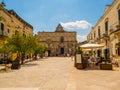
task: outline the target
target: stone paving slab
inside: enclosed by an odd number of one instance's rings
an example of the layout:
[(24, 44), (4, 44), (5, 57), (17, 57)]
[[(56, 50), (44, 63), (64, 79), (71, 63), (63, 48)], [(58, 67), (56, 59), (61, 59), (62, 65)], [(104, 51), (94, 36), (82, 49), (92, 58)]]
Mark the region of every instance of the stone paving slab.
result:
[(73, 62), (72, 64), (70, 58), (58, 58), (52, 57), (54, 58), (50, 57), (52, 58), (47, 58), (43, 60), (43, 59), (38, 61), (26, 63), (25, 66), (24, 64), (20, 70), (15, 70), (5, 73), (0, 73), (0, 83), (1, 81), (0, 86), (1, 88), (8, 87), (16, 87), (14, 88), (21, 87), (25, 87), (27, 88), (32, 87), (34, 88), (39, 87), (40, 90), (65, 90), (67, 84), (69, 79), (70, 73), (71, 75), (71, 70), (73, 67)]
[(40, 90), (120, 90), (120, 72), (118, 67), (115, 67), (114, 70), (107, 70), (91, 69), (79, 70), (74, 67), (74, 61), (67, 57), (49, 57), (51, 58), (40, 59), (42, 60), (26, 63), (25, 66), (24, 64), (20, 70), (14, 70), (4, 73), (0, 73), (0, 90)]
[(0, 90), (39, 90), (39, 88), (0, 88)]

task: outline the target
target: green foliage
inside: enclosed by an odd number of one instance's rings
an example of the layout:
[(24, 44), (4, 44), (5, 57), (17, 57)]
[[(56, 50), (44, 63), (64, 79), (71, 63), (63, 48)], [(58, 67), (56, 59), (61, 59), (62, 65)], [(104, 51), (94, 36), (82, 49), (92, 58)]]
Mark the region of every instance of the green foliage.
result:
[(94, 53), (94, 51), (92, 49), (90, 52), (89, 50), (89, 54), (91, 57)]
[(23, 37), (18, 34), (17, 35), (13, 35), (12, 37), (7, 40), (7, 45), (10, 46), (14, 47), (14, 49), (13, 47), (11, 51), (14, 52), (22, 52), (22, 49), (23, 45), (22, 47), (23, 43), (23, 39), (24, 41)]
[[(13, 52), (17, 52), (22, 54), (31, 53), (41, 54), (45, 52), (46, 48), (41, 45), (38, 44), (38, 40), (37, 37), (31, 36), (27, 36), (25, 37), (21, 36), (18, 32), (15, 36), (14, 34), (11, 38), (8, 38), (7, 43), (2, 47), (4, 47), (4, 51)], [(11, 50), (8, 50), (9, 49)]]
[(82, 54), (83, 53), (81, 47), (78, 47), (78, 49), (76, 49), (75, 54)]
[(10, 52), (18, 53), (16, 54), (21, 57), (21, 64), (25, 63), (23, 62), (25, 58), (25, 55), (30, 54), (35, 54), (37, 57), (37, 54), (43, 54), (45, 52), (46, 48), (41, 45), (38, 44), (38, 40), (37, 37), (31, 36), (25, 36), (27, 37), (21, 36), (18, 32), (17, 34), (12, 36), (11, 38), (8, 38), (7, 43), (3, 45), (0, 51), (5, 54), (9, 53)]
[(41, 45), (37, 44), (36, 44), (34, 49), (34, 53), (37, 54), (41, 54), (43, 50), (43, 47)]
[(4, 53), (5, 54), (9, 53), (10, 49), (11, 48), (6, 45), (2, 46), (0, 49), (0, 53)]
[(21, 48), (23, 53), (29, 53), (32, 52), (30, 53), (34, 52), (34, 49), (36, 45), (36, 41), (37, 41), (36, 37), (32, 36), (26, 36), (28, 37), (23, 37), (22, 45)]

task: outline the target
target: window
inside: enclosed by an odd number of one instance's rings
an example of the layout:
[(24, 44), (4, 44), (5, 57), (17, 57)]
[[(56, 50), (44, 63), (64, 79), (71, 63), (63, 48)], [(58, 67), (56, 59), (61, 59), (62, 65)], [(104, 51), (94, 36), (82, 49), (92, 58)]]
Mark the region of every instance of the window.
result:
[(8, 29), (7, 32), (10, 33), (10, 29)]
[(108, 34), (108, 21), (106, 21), (105, 24), (105, 33)]
[(62, 35), (60, 38), (60, 42), (64, 42), (64, 37)]
[(17, 35), (19, 33), (18, 30), (15, 30), (15, 35)]
[(96, 33), (94, 31), (94, 40), (96, 37)]
[(106, 39), (105, 44), (106, 42), (106, 47), (108, 45), (108, 41)]
[(91, 39), (93, 39), (92, 34), (91, 35)]
[(120, 57), (120, 47), (118, 47), (118, 54)]
[(26, 35), (27, 34), (23, 33), (23, 37), (26, 37)]
[(23, 31), (23, 36), (26, 37), (25, 31)]
[(1, 23), (1, 30), (4, 31), (4, 25), (5, 24)]
[(100, 39), (101, 36), (100, 27), (98, 27), (98, 36)]
[(118, 19), (120, 25), (120, 8), (118, 11)]

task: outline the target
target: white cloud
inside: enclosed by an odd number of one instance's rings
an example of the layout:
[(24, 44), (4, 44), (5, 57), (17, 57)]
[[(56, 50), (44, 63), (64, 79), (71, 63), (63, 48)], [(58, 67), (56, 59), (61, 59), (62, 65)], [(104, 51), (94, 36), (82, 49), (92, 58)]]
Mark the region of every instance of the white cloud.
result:
[(85, 20), (79, 20), (81, 21), (69, 22), (65, 23), (61, 22), (61, 24), (64, 28), (69, 29), (89, 29), (92, 25), (88, 22)]
[(77, 41), (80, 42), (87, 40), (87, 35), (82, 35), (84, 36), (80, 35), (77, 35)]

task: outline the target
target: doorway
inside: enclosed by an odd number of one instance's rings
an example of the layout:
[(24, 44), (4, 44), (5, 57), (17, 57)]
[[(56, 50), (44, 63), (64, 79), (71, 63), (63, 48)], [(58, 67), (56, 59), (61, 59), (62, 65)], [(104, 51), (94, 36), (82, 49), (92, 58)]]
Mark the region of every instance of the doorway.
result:
[(48, 56), (51, 56), (51, 50), (48, 50)]
[(104, 49), (104, 55), (106, 60), (110, 57), (109, 50), (110, 49)]
[(64, 54), (64, 48), (61, 48), (61, 54)]
[(97, 49), (97, 56), (100, 57), (101, 57), (102, 52), (103, 51), (99, 49), (98, 51)]

